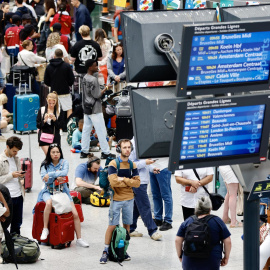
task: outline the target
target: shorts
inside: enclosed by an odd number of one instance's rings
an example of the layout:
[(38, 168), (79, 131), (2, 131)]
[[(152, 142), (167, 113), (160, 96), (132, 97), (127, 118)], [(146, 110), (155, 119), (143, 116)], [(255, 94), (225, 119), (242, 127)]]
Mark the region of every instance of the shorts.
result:
[(223, 179), (226, 184), (239, 183), (239, 182), (230, 165), (225, 165), (227, 166), (220, 166), (219, 169), (221, 175)]
[(111, 201), (110, 207), (109, 210), (109, 225), (119, 225), (120, 216), (121, 208), (122, 210), (122, 220), (123, 224), (130, 225), (133, 223), (133, 215), (134, 199), (130, 199), (132, 200), (118, 201)]
[(65, 94), (67, 95), (58, 95), (58, 99), (60, 104), (63, 111), (67, 111), (72, 109), (72, 98), (70, 94)]

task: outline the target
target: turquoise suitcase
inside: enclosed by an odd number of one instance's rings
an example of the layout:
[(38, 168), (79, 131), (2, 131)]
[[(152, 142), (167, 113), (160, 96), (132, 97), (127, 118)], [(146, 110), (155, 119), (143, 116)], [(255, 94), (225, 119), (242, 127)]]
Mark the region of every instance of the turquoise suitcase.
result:
[(26, 94), (24, 95), (15, 95), (13, 98), (13, 116), (14, 132), (15, 134), (17, 130), (18, 131), (22, 134), (23, 132), (27, 132), (37, 130), (36, 124), (36, 120), (39, 108), (39, 96), (36, 94)]

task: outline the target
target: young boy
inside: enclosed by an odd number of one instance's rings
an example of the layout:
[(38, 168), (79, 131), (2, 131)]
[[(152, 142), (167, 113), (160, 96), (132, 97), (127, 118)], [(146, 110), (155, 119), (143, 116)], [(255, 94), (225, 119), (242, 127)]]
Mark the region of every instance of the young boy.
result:
[(78, 128), (73, 132), (72, 137), (72, 147), (75, 149), (81, 150), (81, 143), (82, 133), (84, 121), (83, 119), (80, 119), (78, 123)]

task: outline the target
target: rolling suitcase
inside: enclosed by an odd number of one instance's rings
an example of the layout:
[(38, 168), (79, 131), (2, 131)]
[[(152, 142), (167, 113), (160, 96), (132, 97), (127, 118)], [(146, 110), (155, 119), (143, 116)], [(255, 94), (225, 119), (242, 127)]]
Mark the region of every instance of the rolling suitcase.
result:
[(118, 141), (122, 139), (132, 139), (133, 135), (132, 118), (130, 117), (117, 117), (116, 120), (116, 140)]
[(43, 215), (45, 207), (45, 202), (40, 202), (36, 204), (35, 208), (35, 212), (33, 216), (32, 236), (32, 237), (37, 240), (39, 244), (42, 242), (49, 244), (49, 235), (46, 240), (40, 240), (40, 239), (44, 225)]
[(67, 246), (70, 246), (72, 240), (73, 242), (74, 238), (74, 229), (75, 231), (73, 216), (72, 212), (68, 212), (70, 213), (60, 215), (53, 213), (50, 214), (49, 223), (49, 228), (50, 234), (49, 241), (51, 245), (52, 248), (56, 247), (63, 248)]
[(84, 220), (84, 218), (81, 203), (82, 205), (82, 202), (81, 193), (76, 191), (70, 191), (70, 194), (73, 199), (75, 206), (79, 216), (80, 222), (83, 222)]
[(30, 136), (30, 132), (29, 135), (29, 158), (21, 158), (21, 169), (24, 171), (26, 171), (25, 176), (24, 183), (24, 187), (26, 192), (30, 192), (33, 185), (33, 161), (31, 158), (31, 147)]
[(4, 104), (4, 108), (9, 112), (12, 113), (13, 111), (13, 97), (14, 97), (16, 93), (16, 89), (11, 83), (7, 83), (3, 92), (7, 95), (8, 100), (6, 104)]
[(14, 133), (16, 133), (16, 131), (20, 131), (21, 134), (26, 131), (33, 131), (37, 129), (36, 126), (36, 118), (38, 113), (39, 107), (39, 96), (36, 94), (26, 94), (22, 95), (15, 95), (13, 98), (13, 117)]
[(80, 205), (82, 202), (81, 193), (74, 190), (75, 191), (70, 191), (70, 194), (72, 198), (75, 197), (77, 197), (80, 201)]

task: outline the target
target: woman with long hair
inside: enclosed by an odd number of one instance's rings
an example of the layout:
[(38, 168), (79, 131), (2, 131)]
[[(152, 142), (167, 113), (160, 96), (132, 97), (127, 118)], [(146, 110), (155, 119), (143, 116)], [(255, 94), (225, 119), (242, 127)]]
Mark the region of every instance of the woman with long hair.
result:
[(121, 43), (114, 46), (113, 45), (113, 50), (111, 58), (109, 56), (108, 59), (107, 63), (108, 73), (108, 84), (112, 82), (113, 81), (115, 81), (116, 85), (118, 86), (116, 91), (119, 91), (120, 89), (120, 80), (125, 80), (126, 78), (126, 74), (124, 56), (123, 46)]
[(65, 48), (61, 43), (60, 45), (60, 37), (59, 33), (55, 32), (49, 35), (47, 42), (47, 47), (45, 52), (46, 58), (48, 62), (52, 59), (54, 58), (55, 50), (57, 49), (61, 49), (63, 53), (63, 57), (65, 62), (69, 64), (69, 61), (68, 54)]
[(95, 40), (100, 46), (102, 53), (102, 60), (98, 61), (99, 70), (99, 74), (102, 74), (104, 79), (104, 82), (100, 84), (105, 84), (107, 81), (108, 72), (107, 67), (107, 62), (110, 50), (111, 50), (111, 43), (107, 38), (106, 32), (101, 28), (100, 28), (96, 30), (95, 35)]
[(39, 45), (39, 51), (44, 50), (45, 50), (46, 44), (46, 40), (47, 40), (50, 33), (51, 33), (50, 28), (50, 23), (53, 19), (53, 18), (56, 13), (56, 9), (55, 5), (54, 0), (45, 0), (44, 4), (45, 10), (45, 16), (43, 28), (42, 27), (41, 33)]
[(58, 13), (55, 15), (51, 23), (50, 22), (50, 27), (54, 27), (52, 26), (56, 23), (60, 23), (61, 25), (61, 34), (65, 35), (69, 37), (70, 37), (71, 29), (72, 26), (71, 17), (67, 11), (66, 10), (66, 4), (62, 3), (63, 4), (60, 4)]
[(44, 219), (44, 226), (40, 240), (44, 240), (48, 237), (49, 233), (48, 225), (49, 223), (49, 217), (52, 210), (52, 201), (51, 196), (53, 193), (53, 183), (56, 179), (60, 184), (59, 189), (69, 197), (73, 215), (76, 235), (77, 237), (76, 245), (83, 247), (89, 247), (89, 244), (84, 241), (81, 237), (81, 226), (78, 214), (72, 199), (69, 189), (63, 178), (68, 175), (69, 165), (68, 161), (63, 159), (63, 154), (61, 148), (58, 144), (54, 143), (49, 145), (48, 151), (45, 159), (42, 163), (40, 168), (41, 178), (45, 185), (41, 191), (38, 196), (38, 202), (44, 201), (46, 204), (43, 217)]
[(60, 130), (62, 127), (64, 121), (64, 117), (63, 113), (60, 109), (60, 107), (58, 101), (58, 96), (56, 92), (52, 92), (48, 94), (47, 98), (47, 102), (46, 106), (40, 108), (38, 112), (37, 119), (37, 128), (39, 129), (38, 136), (39, 145), (42, 149), (45, 155), (47, 155), (48, 150), (50, 143), (42, 141), (40, 137), (42, 133), (53, 134), (54, 136), (53, 143), (57, 143), (59, 146), (61, 141)]

